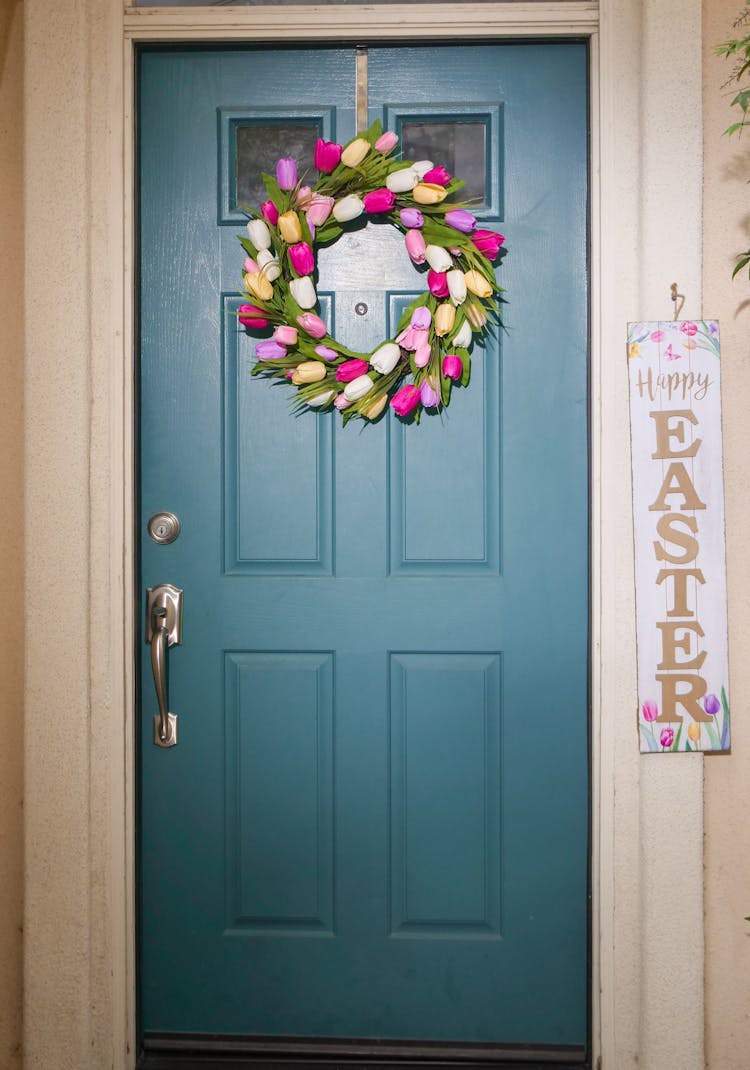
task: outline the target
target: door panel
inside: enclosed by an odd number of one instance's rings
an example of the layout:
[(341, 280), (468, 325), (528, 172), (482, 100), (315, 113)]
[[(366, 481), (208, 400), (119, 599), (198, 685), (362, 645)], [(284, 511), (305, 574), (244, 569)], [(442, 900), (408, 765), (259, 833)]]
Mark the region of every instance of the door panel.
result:
[[(455, 392), (449, 412), (413, 427), (388, 417), (362, 430), (332, 414), (290, 415), (288, 391), (250, 378), (254, 345), (233, 320), (241, 260), (234, 139), (242, 123), (317, 122), (321, 135), (344, 142), (354, 135), (354, 51), (152, 51), (142, 55), (140, 90), (142, 516), (169, 508), (183, 521), (179, 540), (163, 547), (142, 539), (142, 587), (171, 581), (185, 591), (184, 645), (170, 650), (170, 707), (180, 718), (179, 745), (166, 751), (152, 745), (153, 686), (144, 646), (141, 753), (141, 1015), (144, 1034), (187, 1033), (581, 1046), (586, 1043), (588, 786), (587, 751), (587, 505), (586, 50), (580, 43), (369, 49), (370, 115), (408, 133), (414, 123), (471, 121), (485, 129), (486, 206), (477, 214), (506, 235), (510, 253), (499, 277), (508, 290), (507, 330), (474, 350), (471, 389)], [(352, 230), (318, 257), (322, 313), (345, 345), (367, 352), (393, 333), (402, 308), (425, 287), (394, 228), (372, 223)]]

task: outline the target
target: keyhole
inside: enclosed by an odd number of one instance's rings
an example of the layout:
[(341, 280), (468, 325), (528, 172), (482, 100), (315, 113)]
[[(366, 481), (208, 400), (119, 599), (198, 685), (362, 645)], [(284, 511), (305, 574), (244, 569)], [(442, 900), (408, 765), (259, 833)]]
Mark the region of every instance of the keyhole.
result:
[(368, 311), (368, 307), (366, 303), (362, 302), (358, 302), (355, 306), (355, 313), (360, 316), (366, 315)]

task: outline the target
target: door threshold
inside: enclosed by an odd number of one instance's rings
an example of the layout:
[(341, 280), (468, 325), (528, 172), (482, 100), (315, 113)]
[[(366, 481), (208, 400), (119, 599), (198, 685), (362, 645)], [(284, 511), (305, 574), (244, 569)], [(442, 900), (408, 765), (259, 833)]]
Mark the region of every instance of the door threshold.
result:
[(466, 1070), (567, 1070), (574, 1067), (588, 1070), (589, 1064), (584, 1046), (568, 1045), (503, 1045), (445, 1042), (287, 1037), (249, 1037), (200, 1034), (152, 1033), (145, 1036), (137, 1070), (211, 1070), (229, 1066), (257, 1070), (325, 1070), (344, 1066), (362, 1070), (410, 1067), (416, 1070), (444, 1070), (451, 1066)]

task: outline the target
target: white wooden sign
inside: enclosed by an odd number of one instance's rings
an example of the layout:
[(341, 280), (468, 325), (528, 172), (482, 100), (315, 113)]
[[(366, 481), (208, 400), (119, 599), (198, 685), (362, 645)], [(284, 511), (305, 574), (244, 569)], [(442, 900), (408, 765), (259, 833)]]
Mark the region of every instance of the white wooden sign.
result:
[(727, 628), (719, 332), (717, 321), (660, 321), (628, 324), (628, 335), (635, 558), (640, 749), (644, 752), (729, 750), (730, 744), (730, 712), (728, 692)]

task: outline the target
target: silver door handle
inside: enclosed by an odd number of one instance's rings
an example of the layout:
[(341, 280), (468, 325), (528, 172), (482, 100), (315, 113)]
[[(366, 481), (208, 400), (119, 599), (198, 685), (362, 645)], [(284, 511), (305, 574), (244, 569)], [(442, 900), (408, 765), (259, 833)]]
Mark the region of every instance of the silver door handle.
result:
[(182, 591), (169, 583), (147, 589), (146, 622), (146, 642), (150, 644), (151, 662), (159, 712), (154, 718), (154, 745), (165, 748), (177, 745), (177, 715), (169, 711), (167, 676), (167, 651), (170, 646), (182, 643)]

